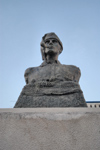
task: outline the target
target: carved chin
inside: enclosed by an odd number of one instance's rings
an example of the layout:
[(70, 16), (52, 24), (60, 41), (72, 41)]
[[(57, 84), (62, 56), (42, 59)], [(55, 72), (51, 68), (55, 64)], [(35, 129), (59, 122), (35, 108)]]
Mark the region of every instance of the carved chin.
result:
[(54, 49), (53, 48), (47, 49), (46, 47), (45, 53), (55, 53)]
[(53, 49), (55, 48), (46, 48), (45, 51), (46, 54), (56, 54), (57, 52)]

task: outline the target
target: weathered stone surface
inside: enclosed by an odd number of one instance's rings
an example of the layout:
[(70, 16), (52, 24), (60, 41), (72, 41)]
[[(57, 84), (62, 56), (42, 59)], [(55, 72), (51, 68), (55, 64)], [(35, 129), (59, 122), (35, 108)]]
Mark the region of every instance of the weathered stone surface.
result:
[(18, 108), (14, 109), (0, 109), (0, 150), (100, 150), (100, 109), (94, 108), (62, 108), (23, 108)]
[(61, 81), (57, 80), (59, 81), (48, 82), (50, 81), (44, 81), (42, 82), (38, 81), (31, 84), (27, 84), (23, 89), (15, 106), (15, 108), (20, 107), (85, 107), (86, 105), (83, 95), (78, 83), (77, 82), (67, 81)]
[(46, 34), (43, 38), (41, 43), (41, 47), (42, 57), (44, 61), (39, 67), (34, 67), (28, 68), (25, 72), (25, 80), (27, 85), (24, 87), (15, 105), (15, 108), (22, 107), (85, 107), (87, 106), (82, 92), (80, 87), (78, 83), (81, 75), (80, 69), (78, 67), (71, 65), (62, 65), (58, 60), (58, 56), (62, 51), (63, 47), (61, 42), (59, 38), (53, 33), (49, 33), (51, 34)]

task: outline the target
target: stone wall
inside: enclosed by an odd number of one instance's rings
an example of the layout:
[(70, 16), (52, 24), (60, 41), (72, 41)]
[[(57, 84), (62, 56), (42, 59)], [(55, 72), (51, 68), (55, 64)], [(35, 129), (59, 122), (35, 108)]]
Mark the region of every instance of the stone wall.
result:
[(0, 150), (100, 150), (100, 109), (98, 108), (45, 108), (16, 108), (14, 109), (0, 109)]

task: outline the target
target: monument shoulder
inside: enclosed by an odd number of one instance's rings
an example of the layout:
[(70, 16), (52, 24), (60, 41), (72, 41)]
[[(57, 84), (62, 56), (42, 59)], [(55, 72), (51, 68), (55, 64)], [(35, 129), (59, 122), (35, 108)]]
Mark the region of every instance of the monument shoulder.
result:
[(32, 74), (30, 73), (34, 71), (36, 67), (29, 67), (31, 68), (27, 68), (25, 71), (24, 76), (26, 84), (28, 84), (28, 80), (29, 74)]
[(64, 65), (62, 66), (66, 69), (64, 70), (69, 70), (67, 71), (72, 72), (70, 73), (74, 75), (74, 80), (77, 82), (79, 82), (79, 80), (81, 76), (81, 72), (79, 67), (72, 65)]

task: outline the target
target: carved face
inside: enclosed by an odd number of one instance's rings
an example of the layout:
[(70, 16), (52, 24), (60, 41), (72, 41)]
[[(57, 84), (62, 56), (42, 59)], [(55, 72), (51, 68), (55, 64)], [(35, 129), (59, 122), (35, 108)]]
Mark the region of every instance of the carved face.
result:
[(45, 42), (45, 54), (52, 54), (50, 55), (55, 54), (59, 54), (61, 50), (61, 47), (59, 43), (56, 39), (50, 38), (52, 39), (46, 39)]

